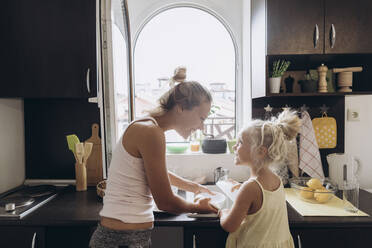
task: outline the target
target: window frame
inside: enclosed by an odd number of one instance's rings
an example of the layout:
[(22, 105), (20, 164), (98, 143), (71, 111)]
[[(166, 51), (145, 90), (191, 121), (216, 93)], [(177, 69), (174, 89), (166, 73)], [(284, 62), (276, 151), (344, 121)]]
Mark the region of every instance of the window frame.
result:
[[(238, 130), (242, 127), (244, 122), (244, 118), (242, 104), (237, 103), (242, 103), (244, 98), (243, 93), (242, 81), (241, 78), (242, 72), (240, 69), (241, 53), (233, 31), (229, 23), (219, 14), (208, 7), (192, 3), (173, 3), (161, 7), (150, 13), (143, 21), (139, 26), (135, 33), (134, 37), (132, 41), (133, 47), (133, 69), (135, 65), (135, 52), (138, 39), (141, 33), (144, 28), (153, 18), (162, 13), (168, 10), (179, 8), (193, 8), (204, 12), (213, 16), (218, 21), (223, 25), (230, 36), (231, 40), (233, 44), (235, 56), (235, 114), (235, 133), (237, 134)], [(130, 102), (133, 113), (135, 113), (135, 104), (133, 98), (133, 102)], [(133, 79), (132, 83), (135, 84), (135, 82), (135, 76), (133, 72)], [(135, 85), (131, 88), (135, 89)]]

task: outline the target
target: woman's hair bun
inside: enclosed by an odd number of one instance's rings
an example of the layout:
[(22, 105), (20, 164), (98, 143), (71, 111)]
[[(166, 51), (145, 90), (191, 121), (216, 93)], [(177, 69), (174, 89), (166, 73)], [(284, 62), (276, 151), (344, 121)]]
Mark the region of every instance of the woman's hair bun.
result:
[(174, 71), (174, 75), (170, 78), (169, 82), (169, 86), (172, 87), (174, 87), (177, 81), (178, 82), (180, 83), (185, 81), (186, 77), (186, 67), (182, 66), (178, 66)]

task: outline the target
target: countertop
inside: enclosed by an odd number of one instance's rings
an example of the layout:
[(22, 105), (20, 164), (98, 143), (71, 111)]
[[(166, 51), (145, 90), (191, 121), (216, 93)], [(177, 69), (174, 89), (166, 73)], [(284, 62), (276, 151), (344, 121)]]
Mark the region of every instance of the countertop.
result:
[[(76, 192), (74, 187), (70, 187), (48, 203), (28, 215), (20, 220), (8, 220), (0, 219), (0, 226), (14, 225), (51, 226), (95, 226), (99, 220), (99, 212), (102, 207), (102, 200), (96, 194), (95, 188), (89, 188), (88, 191), (80, 192)], [(315, 227), (326, 228), (330, 227), (335, 228), (349, 228), (372, 227), (372, 217), (301, 217), (289, 204), (287, 205), (289, 222), (291, 228), (310, 228)], [(155, 213), (155, 226), (182, 226), (211, 227), (219, 227), (219, 219), (207, 219), (203, 220), (190, 218), (185, 214), (176, 215), (165, 213)], [(372, 216), (372, 194), (364, 190), (360, 190), (360, 209)]]

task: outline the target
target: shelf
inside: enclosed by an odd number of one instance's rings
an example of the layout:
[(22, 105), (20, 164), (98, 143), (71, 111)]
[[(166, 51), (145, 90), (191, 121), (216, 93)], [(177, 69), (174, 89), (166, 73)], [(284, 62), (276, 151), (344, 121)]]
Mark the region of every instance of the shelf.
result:
[[(306, 93), (268, 93), (266, 97), (288, 97), (295, 96), (293, 97), (304, 96), (335, 96), (354, 95), (364, 95), (371, 94), (372, 96), (372, 91), (357, 91), (355, 92), (341, 92), (323, 93), (316, 92)], [(258, 97), (256, 98), (260, 98), (262, 97)]]

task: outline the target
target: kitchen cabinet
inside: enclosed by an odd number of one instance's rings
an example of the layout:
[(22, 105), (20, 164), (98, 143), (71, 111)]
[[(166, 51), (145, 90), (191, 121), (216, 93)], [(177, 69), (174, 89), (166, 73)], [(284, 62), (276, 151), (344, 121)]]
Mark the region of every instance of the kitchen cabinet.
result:
[(370, 234), (372, 233), (372, 229), (364, 227), (362, 228), (319, 228), (315, 229), (310, 228), (298, 229), (292, 229), (291, 233), (293, 237), (295, 245), (298, 248), (301, 242), (301, 248), (310, 248), (315, 247), (319, 248), (340, 247), (364, 247), (372, 242), (372, 238)]
[(96, 58), (96, 1), (86, 0), (6, 0), (3, 11), (5, 13), (4, 22), (6, 32), (4, 44), (5, 56), (2, 60), (2, 75), (0, 97), (23, 97), (34, 98), (38, 97), (69, 98), (82, 98), (93, 97), (97, 95)]
[[(368, 0), (355, 0), (351, 1), (347, 0), (325, 0), (325, 53), (330, 54), (343, 53), (372, 53), (372, 8), (372, 3)], [(332, 47), (332, 24), (334, 28), (334, 44)]]
[(228, 233), (224, 231), (221, 227), (204, 227), (206, 228), (199, 227), (190, 228), (192, 227), (185, 227), (184, 230), (184, 248), (200, 248), (205, 247), (224, 248), (225, 246)]
[[(344, 0), (318, 0), (310, 1), (288, 0), (266, 0), (267, 18), (267, 55), (294, 54), (336, 54), (359, 53), (372, 53), (372, 16), (370, 15), (372, 8), (370, 1), (366, 0), (358, 0), (354, 1)], [(253, 12), (252, 17), (256, 16)]]
[(324, 31), (324, 4), (323, 0), (306, 1), (296, 0), (267, 0), (267, 54), (319, 54), (323, 53), (324, 41), (323, 37)]
[(45, 230), (43, 227), (23, 226), (0, 226), (0, 247), (5, 248), (15, 248), (13, 247), (22, 248), (42, 248), (46, 247), (45, 244)]
[(45, 241), (46, 247), (61, 248), (69, 247), (70, 248), (89, 247), (89, 243), (91, 235), (92, 235), (96, 228), (96, 226), (66, 226), (62, 227), (52, 226), (46, 228)]

